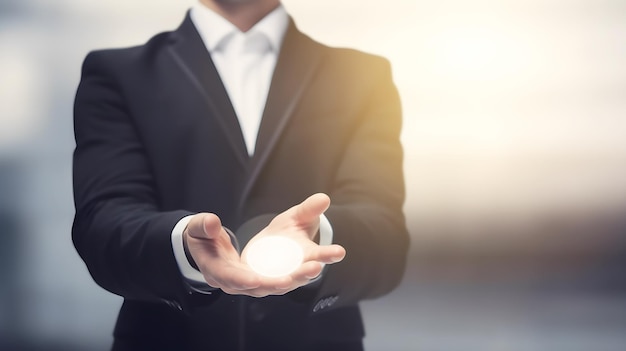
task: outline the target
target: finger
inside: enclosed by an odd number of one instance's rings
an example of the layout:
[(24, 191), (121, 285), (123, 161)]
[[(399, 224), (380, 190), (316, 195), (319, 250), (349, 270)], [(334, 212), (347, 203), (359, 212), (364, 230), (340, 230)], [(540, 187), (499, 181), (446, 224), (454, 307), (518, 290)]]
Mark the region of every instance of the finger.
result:
[(258, 288), (261, 284), (261, 281), (257, 275), (249, 270), (244, 266), (236, 266), (228, 265), (214, 271), (214, 273), (211, 277), (219, 286), (219, 288), (224, 289), (242, 291)]
[(245, 293), (250, 296), (254, 296), (283, 295), (299, 287), (303, 284), (294, 280), (292, 276), (282, 276), (284, 277), (271, 278), (271, 282), (267, 281), (267, 285), (263, 284), (260, 288), (249, 291)]
[(306, 261), (316, 261), (322, 263), (329, 264), (336, 263), (341, 261), (345, 258), (346, 250), (341, 245), (333, 244), (332, 245), (316, 246), (309, 250), (309, 251), (305, 258)]
[(295, 207), (295, 218), (297, 222), (304, 223), (310, 223), (318, 220), (319, 216), (325, 212), (330, 205), (330, 199), (327, 194), (320, 193), (312, 195), (306, 199), (301, 203)]
[(267, 285), (272, 287), (276, 290), (282, 291), (293, 288), (293, 280), (291, 276), (282, 276), (284, 277), (279, 277), (273, 278), (271, 282)]
[(262, 297), (270, 295), (282, 295), (300, 286), (296, 284), (291, 276), (275, 277), (264, 277), (260, 276), (260, 286), (250, 289), (240, 289), (229, 287), (222, 288), (223, 291), (232, 295), (245, 295), (255, 297)]
[(296, 271), (294, 271), (291, 275), (294, 282), (299, 286), (301, 286), (309, 283), (310, 280), (314, 279), (320, 275), (322, 271), (323, 267), (319, 262), (313, 261), (303, 263)]
[(194, 238), (201, 239), (213, 239), (219, 237), (222, 228), (220, 219), (215, 214), (209, 213), (200, 213), (193, 216), (187, 226), (186, 230), (188, 235)]
[(223, 229), (222, 226), (221, 221), (217, 215), (211, 213), (207, 213), (203, 218), (203, 231), (206, 236), (206, 238), (210, 239), (214, 239), (220, 236)]
[(284, 276), (275, 277), (259, 276), (260, 280), (259, 290), (265, 290), (269, 291), (289, 289), (293, 285), (293, 281), (292, 276), (286, 275)]
[(264, 297), (266, 296), (270, 294), (268, 294), (256, 289), (252, 290), (248, 290), (230, 289), (225, 287), (221, 287), (223, 288), (220, 288), (223, 292), (227, 294), (236, 296), (238, 295), (242, 295), (254, 297)]

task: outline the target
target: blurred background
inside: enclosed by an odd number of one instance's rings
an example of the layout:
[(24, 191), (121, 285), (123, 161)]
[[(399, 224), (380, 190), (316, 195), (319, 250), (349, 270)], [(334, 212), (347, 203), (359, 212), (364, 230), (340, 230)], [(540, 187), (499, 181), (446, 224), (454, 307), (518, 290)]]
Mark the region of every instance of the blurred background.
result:
[[(409, 263), (403, 284), (386, 298), (362, 303), (366, 320), (368, 350), (483, 351), (626, 350), (626, 85), (626, 3), (622, 0), (391, 0), (283, 1), (301, 29), (316, 39), (335, 46), (347, 46), (386, 56), (393, 64), (395, 81), (402, 95), (405, 119), (403, 134), (407, 188), (406, 214), (412, 237)], [(157, 32), (176, 28), (193, 0), (55, 0), (0, 0), (0, 350), (105, 350), (110, 346), (112, 329), (121, 299), (95, 286), (72, 246), (70, 236), (73, 211), (71, 180), (71, 156), (73, 149), (72, 106), (82, 61), (88, 50), (141, 44)]]

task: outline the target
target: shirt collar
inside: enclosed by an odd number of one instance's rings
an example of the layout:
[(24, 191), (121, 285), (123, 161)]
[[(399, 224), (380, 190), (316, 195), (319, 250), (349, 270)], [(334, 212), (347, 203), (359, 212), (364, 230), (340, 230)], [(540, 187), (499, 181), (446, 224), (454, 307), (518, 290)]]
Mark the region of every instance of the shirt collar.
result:
[[(242, 32), (230, 22), (212, 10), (203, 5), (197, 1), (192, 7), (190, 15), (193, 22), (209, 52), (213, 52), (219, 48), (221, 43), (232, 35)], [(289, 17), (281, 3), (279, 6), (254, 25), (247, 33), (259, 32), (264, 34), (268, 39), (273, 51), (278, 52), (280, 48), (289, 23)]]

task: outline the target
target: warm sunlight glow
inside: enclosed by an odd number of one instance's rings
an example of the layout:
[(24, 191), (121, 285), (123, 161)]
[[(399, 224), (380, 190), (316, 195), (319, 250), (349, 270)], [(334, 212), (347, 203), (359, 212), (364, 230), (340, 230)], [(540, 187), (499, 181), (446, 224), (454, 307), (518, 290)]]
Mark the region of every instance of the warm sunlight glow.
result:
[(532, 64), (529, 60), (533, 49), (525, 40), (518, 30), (505, 23), (494, 22), (493, 18), (479, 18), (468, 19), (451, 22), (445, 21), (438, 24), (433, 24), (432, 33), (425, 39), (430, 58), (434, 61), (430, 62), (432, 73), (437, 75), (439, 79), (449, 79), (457, 81), (497, 81), (503, 83), (507, 80), (516, 80), (524, 76)]

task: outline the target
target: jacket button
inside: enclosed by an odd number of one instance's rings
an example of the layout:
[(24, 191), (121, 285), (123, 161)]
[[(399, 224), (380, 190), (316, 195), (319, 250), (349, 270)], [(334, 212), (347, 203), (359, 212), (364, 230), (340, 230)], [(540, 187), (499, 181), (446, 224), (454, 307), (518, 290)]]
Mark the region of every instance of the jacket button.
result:
[(339, 298), (338, 296), (332, 296), (334, 297), (330, 297), (328, 303), (327, 307), (329, 307), (335, 304)]
[(313, 308), (313, 312), (317, 312), (333, 305), (338, 300), (338, 296), (333, 296), (329, 297), (323, 298), (318, 301)]

